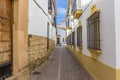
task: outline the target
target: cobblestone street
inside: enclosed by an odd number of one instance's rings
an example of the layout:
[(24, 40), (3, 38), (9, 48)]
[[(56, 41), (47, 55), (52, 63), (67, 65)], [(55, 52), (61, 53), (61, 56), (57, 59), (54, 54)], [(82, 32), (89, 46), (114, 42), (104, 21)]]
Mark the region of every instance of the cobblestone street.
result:
[(30, 76), (28, 80), (93, 80), (89, 73), (88, 73), (83, 67), (76, 59), (67, 49), (66, 47), (56, 47), (55, 50), (54, 49), (48, 61), (40, 67), (35, 70)]

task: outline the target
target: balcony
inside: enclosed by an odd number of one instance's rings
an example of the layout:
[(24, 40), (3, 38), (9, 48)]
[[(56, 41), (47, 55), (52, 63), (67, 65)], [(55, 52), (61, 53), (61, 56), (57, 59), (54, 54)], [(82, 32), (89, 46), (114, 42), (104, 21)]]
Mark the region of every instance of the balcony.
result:
[(67, 26), (67, 29), (72, 29), (72, 27), (71, 26)]
[(74, 19), (78, 19), (82, 14), (82, 10), (75, 10), (77, 11), (73, 13), (73, 15)]

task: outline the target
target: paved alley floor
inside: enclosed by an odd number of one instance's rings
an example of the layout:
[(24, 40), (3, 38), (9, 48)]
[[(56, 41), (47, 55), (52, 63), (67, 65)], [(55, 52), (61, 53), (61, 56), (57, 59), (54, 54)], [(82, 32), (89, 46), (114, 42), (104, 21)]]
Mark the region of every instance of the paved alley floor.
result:
[(76, 59), (68, 50), (66, 47), (56, 47), (55, 50), (54, 49), (48, 61), (40, 67), (37, 69), (36, 70), (36, 74), (31, 74), (31, 77), (30, 75), (29, 80), (93, 80), (89, 73), (83, 68), (83, 67)]

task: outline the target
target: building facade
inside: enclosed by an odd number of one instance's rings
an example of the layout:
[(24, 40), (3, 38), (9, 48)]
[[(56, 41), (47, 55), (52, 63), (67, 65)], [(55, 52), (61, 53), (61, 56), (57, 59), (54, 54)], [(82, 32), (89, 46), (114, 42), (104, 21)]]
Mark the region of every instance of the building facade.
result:
[(29, 20), (28, 35), (29, 33), (28, 42), (28, 50), (29, 62), (29, 66), (31, 71), (42, 64), (48, 57), (50, 55), (49, 52), (50, 50), (54, 48), (56, 41), (56, 1), (54, 0), (41, 0), (43, 1), (37, 0), (30, 0), (29, 3)]
[(11, 0), (1, 0), (0, 3), (0, 80), (6, 80), (4, 79), (11, 80), (27, 80), (28, 77), (30, 72), (34, 70), (34, 69), (42, 64), (47, 59), (50, 54), (50, 51), (54, 48), (56, 39), (56, 1), (54, 0), (41, 0), (43, 1), (35, 0)]
[(66, 23), (65, 25), (66, 21), (62, 21), (58, 24), (60, 25), (57, 25), (57, 44), (64, 45), (66, 45)]
[(118, 62), (120, 58), (119, 52), (120, 46), (120, 40), (118, 35), (120, 35), (120, 30), (118, 26), (120, 26), (120, 25), (118, 22), (120, 19), (120, 15), (118, 15), (120, 12), (118, 9), (120, 1), (118, 0), (104, 1), (106, 0), (69, 0), (68, 5), (66, 17), (67, 29), (67, 41), (68, 47), (75, 55), (78, 59), (85, 67), (91, 74), (95, 79), (96, 80), (119, 80), (120, 78), (120, 63)]
[[(27, 76), (23, 76), (28, 72), (28, 66), (27, 68), (28, 63), (27, 56), (28, 55), (27, 53), (28, 35), (28, 0), (23, 1), (19, 0), (1, 0), (0, 3), (0, 80), (5, 80), (7, 78), (9, 80), (8, 78), (12, 79), (12, 80), (18, 77), (22, 76), (25, 78)], [(18, 79), (22, 80), (24, 79), (20, 78)]]

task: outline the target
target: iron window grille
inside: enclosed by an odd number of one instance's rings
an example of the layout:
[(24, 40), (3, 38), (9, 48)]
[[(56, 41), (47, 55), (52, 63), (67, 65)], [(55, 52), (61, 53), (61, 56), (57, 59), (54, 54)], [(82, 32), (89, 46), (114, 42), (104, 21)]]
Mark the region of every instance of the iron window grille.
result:
[(52, 1), (50, 0), (48, 0), (48, 10), (51, 10), (52, 12)]
[(72, 32), (72, 45), (75, 45), (75, 32)]
[(72, 13), (75, 13), (77, 9), (77, 7), (76, 0), (73, 1), (72, 9)]
[(82, 46), (82, 27), (81, 26), (77, 28), (77, 46), (83, 47)]
[(54, 22), (56, 28), (56, 16), (54, 16)]
[(71, 34), (69, 37), (69, 43), (71, 46)]
[(67, 44), (70, 45), (71, 45), (71, 35), (69, 35), (67, 39)]
[(100, 23), (99, 19), (100, 15), (99, 17), (99, 12), (95, 12), (94, 14), (90, 16), (87, 20), (88, 23), (86, 24), (88, 24), (87, 29), (87, 34), (88, 44), (88, 48), (98, 50), (100, 50)]

